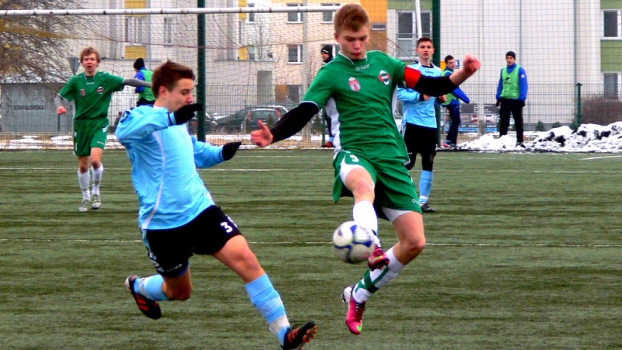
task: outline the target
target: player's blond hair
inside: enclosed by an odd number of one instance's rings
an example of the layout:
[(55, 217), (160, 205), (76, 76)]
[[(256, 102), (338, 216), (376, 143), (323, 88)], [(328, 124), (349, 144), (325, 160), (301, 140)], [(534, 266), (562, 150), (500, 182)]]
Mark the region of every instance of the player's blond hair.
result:
[(334, 18), (334, 27), (335, 33), (339, 34), (343, 30), (351, 30), (355, 32), (359, 31), (362, 28), (371, 26), (370, 18), (366, 10), (360, 4), (346, 4), (337, 11)]
[(101, 55), (99, 50), (93, 47), (90, 46), (88, 47), (83, 48), (80, 54), (80, 62), (82, 63), (84, 57), (89, 55), (94, 54), (96, 55), (96, 59), (99, 64), (101, 61)]

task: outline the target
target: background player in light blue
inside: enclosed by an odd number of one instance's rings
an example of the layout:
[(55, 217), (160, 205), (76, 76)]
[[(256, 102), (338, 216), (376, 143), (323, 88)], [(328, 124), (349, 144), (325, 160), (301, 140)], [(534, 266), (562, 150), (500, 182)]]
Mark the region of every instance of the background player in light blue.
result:
[(158, 274), (143, 278), (133, 275), (129, 276), (125, 282), (141, 311), (151, 319), (161, 318), (161, 311), (158, 301), (187, 300), (191, 297), (192, 285), (189, 258), (194, 254), (213, 256), (239, 275), (245, 283), (250, 300), (268, 322), (270, 330), (277, 336), (283, 349), (298, 349), (316, 335), (317, 328), (312, 321), (295, 329), (291, 328), (281, 298), (235, 223), (217, 206), (198, 173), (196, 168), (207, 168), (232, 158), (242, 143), (238, 142), (217, 146), (199, 141), (188, 133), (186, 122), (191, 119), (203, 106), (194, 103), (193, 95), (195, 75), (188, 67), (169, 61), (154, 70), (152, 86), (156, 99), (154, 106), (140, 106), (125, 113), (118, 126), (116, 133), (118, 140), (125, 146), (132, 165), (132, 178), (140, 203), (139, 223), (145, 245)]
[[(414, 167), (417, 155), (421, 154), (422, 168), (419, 185), (419, 202), (422, 212), (436, 212), (428, 203), (432, 187), (433, 179), (433, 166), (436, 150), (438, 130), (435, 107), (446, 100), (446, 96), (435, 97), (423, 94), (413, 89), (407, 88), (398, 88), (398, 99), (404, 102), (402, 134), (407, 147), (410, 160), (406, 165), (409, 170)], [(420, 60), (408, 66), (422, 72), (424, 76), (438, 77), (442, 75), (441, 69), (430, 62), (435, 49), (431, 38), (423, 37), (418, 40), (416, 51)]]

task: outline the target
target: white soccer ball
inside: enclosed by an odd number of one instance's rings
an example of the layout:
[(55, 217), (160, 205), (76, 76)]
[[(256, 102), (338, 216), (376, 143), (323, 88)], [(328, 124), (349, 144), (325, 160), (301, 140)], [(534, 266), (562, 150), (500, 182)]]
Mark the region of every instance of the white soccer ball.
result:
[(356, 224), (354, 221), (347, 221), (339, 226), (334, 232), (333, 237), (333, 245), (336, 256), (343, 261), (349, 263), (359, 263), (367, 260), (368, 258), (373, 252), (376, 246), (375, 243), (374, 234), (369, 230)]

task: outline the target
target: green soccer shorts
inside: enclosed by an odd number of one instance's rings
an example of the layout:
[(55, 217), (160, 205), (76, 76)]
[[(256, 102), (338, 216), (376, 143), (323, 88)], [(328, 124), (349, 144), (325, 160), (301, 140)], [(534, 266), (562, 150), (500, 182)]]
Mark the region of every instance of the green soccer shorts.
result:
[(333, 164), (335, 171), (335, 179), (333, 189), (333, 197), (336, 202), (340, 198), (346, 196), (352, 197), (353, 195), (345, 186), (341, 179), (340, 174), (344, 166), (360, 166), (366, 169), (370, 174), (375, 184), (375, 196), (374, 205), (379, 216), (384, 217), (380, 208), (384, 207), (392, 209), (411, 211), (421, 213), (417, 192), (412, 177), (404, 165), (403, 160), (393, 158), (376, 161), (372, 161), (363, 157), (347, 151), (340, 151), (334, 159)]
[(73, 137), (74, 153), (75, 155), (80, 157), (85, 156), (91, 156), (91, 148), (98, 148), (105, 149), (107, 138), (109, 121), (107, 117), (102, 118), (76, 119), (74, 121), (74, 133)]

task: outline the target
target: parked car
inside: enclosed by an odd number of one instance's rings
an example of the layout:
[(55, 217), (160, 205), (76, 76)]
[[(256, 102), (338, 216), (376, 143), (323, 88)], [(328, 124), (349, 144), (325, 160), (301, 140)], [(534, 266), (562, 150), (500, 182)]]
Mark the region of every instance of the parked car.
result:
[[(210, 132), (214, 131), (217, 125), (216, 121), (212, 115), (215, 113), (205, 112), (204, 129), (206, 134), (210, 133)], [(198, 124), (198, 120), (196, 116), (189, 121), (188, 122), (188, 129), (191, 134), (197, 134), (198, 128), (197, 129)]]
[(224, 132), (242, 132), (243, 130), (248, 133), (258, 127), (258, 121), (261, 120), (271, 126), (273, 126), (287, 111), (286, 107), (278, 106), (255, 106), (253, 107), (246, 107), (228, 116), (221, 118), (216, 121), (220, 129), (222, 127)]

